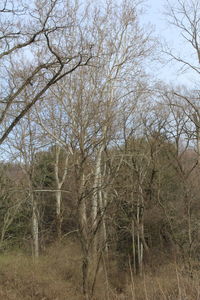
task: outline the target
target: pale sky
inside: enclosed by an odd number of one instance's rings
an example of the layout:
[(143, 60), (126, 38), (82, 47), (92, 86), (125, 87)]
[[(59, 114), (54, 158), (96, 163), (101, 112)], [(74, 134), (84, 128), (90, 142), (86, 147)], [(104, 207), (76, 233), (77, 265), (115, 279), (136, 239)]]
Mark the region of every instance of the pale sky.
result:
[[(166, 0), (146, 0), (145, 6), (146, 8), (146, 12), (142, 18), (145, 24), (149, 22), (153, 25), (154, 29), (154, 35), (158, 36), (160, 40), (164, 41), (165, 40), (176, 53), (179, 53), (187, 58), (191, 59), (191, 52), (189, 46), (187, 48), (187, 44), (182, 42), (180, 34), (177, 29), (173, 28), (174, 27), (167, 22), (167, 16), (163, 14), (165, 10)], [(189, 86), (193, 85), (194, 81), (197, 81), (197, 75), (192, 72), (185, 72), (183, 75), (179, 70), (180, 64), (176, 64), (175, 62), (169, 63), (166, 62), (165, 66), (157, 65), (158, 67), (155, 75), (158, 79), (173, 83), (182, 84)], [(177, 3), (177, 1), (168, 1), (171, 3)]]

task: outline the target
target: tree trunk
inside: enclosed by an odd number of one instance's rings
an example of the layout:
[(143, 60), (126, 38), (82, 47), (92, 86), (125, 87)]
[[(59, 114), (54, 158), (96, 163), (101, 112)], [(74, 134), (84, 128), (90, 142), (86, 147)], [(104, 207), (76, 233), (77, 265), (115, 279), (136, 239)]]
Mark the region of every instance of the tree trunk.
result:
[(56, 186), (56, 190), (57, 188), (56, 195), (56, 226), (57, 236), (59, 240), (61, 239), (62, 231), (62, 213), (61, 208), (62, 198), (62, 194), (61, 189), (63, 185), (66, 178), (67, 173), (67, 169), (68, 165), (69, 154), (66, 154), (65, 160), (64, 163), (64, 170), (61, 179), (59, 177), (59, 162), (61, 150), (61, 146), (57, 145), (55, 147), (55, 162), (54, 167)]
[(108, 252), (108, 247), (107, 236), (107, 232), (105, 216), (105, 211), (107, 203), (107, 192), (104, 192), (100, 190), (99, 193), (99, 206), (101, 214), (101, 218), (100, 235), (100, 244), (101, 250), (104, 250), (107, 254)]
[(90, 300), (89, 297), (89, 262), (90, 264), (89, 255), (89, 243), (87, 215), (85, 199), (84, 194), (84, 190), (85, 178), (84, 174), (81, 174), (81, 181), (79, 191), (78, 208), (79, 228), (79, 232), (82, 250), (83, 255), (82, 258), (82, 286), (84, 298), (86, 300)]
[(133, 269), (135, 275), (136, 273), (136, 256), (135, 241), (135, 228), (134, 219), (132, 222), (132, 244), (133, 260)]
[(32, 208), (32, 226), (33, 244), (33, 254), (36, 259), (39, 257), (39, 230), (38, 213), (37, 202), (35, 198), (34, 197), (33, 193), (31, 191)]
[(101, 163), (102, 153), (104, 149), (104, 145), (101, 145), (98, 151), (96, 159), (95, 171), (94, 178), (94, 183), (93, 187), (94, 191), (92, 199), (92, 210), (91, 214), (92, 224), (92, 228), (93, 242), (92, 249), (94, 260), (97, 254), (97, 242), (98, 244), (97, 238), (97, 234), (96, 234), (98, 229), (97, 226), (99, 226), (98, 217), (101, 217), (100, 215), (98, 216), (99, 198), (99, 197), (101, 190)]
[(62, 198), (61, 190), (57, 190), (56, 193), (56, 226), (57, 234), (59, 241), (61, 238), (61, 234), (62, 230), (61, 229), (62, 223), (61, 208), (61, 196)]

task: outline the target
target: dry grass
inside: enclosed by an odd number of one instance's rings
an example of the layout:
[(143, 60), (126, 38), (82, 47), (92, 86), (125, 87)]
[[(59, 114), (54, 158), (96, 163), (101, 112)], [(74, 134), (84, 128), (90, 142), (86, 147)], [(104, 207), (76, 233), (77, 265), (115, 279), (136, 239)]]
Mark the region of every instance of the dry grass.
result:
[[(126, 297), (123, 299), (132, 300), (200, 300), (200, 287), (199, 274), (197, 273), (190, 277), (189, 274), (186, 274), (183, 268), (174, 263), (170, 263), (163, 266), (157, 266), (157, 272), (151, 273), (150, 271), (140, 278), (140, 277), (133, 278), (132, 283), (128, 284)], [(134, 294), (129, 291), (134, 290)]]
[[(5, 300), (27, 300), (31, 299), (36, 300), (82, 300), (81, 287), (81, 253), (76, 243), (71, 241), (64, 245), (55, 245), (49, 248), (45, 254), (39, 258), (38, 262), (34, 263), (30, 257), (19, 253), (14, 253), (0, 256), (0, 299)], [(184, 272), (182, 267), (174, 263), (168, 263), (156, 267), (153, 272), (149, 269), (143, 277), (135, 276), (130, 276), (131, 271), (121, 273), (114, 262), (105, 268), (101, 265), (96, 287), (94, 300), (200, 300), (199, 275), (197, 270), (193, 278)]]
[(34, 263), (31, 257), (16, 253), (0, 256), (0, 299), (11, 300), (27, 300), (31, 299), (44, 300), (60, 300), (73, 299), (71, 300), (79, 299), (81, 287), (80, 266), (80, 257), (79, 252), (71, 241), (67, 246), (63, 246), (55, 245), (49, 249), (47, 253), (39, 258), (38, 262)]

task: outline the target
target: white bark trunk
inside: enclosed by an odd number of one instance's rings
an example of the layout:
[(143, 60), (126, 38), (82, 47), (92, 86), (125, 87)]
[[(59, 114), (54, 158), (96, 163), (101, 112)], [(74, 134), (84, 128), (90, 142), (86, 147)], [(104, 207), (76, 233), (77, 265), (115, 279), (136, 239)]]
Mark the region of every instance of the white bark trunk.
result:
[(85, 240), (87, 241), (88, 240), (87, 231), (87, 214), (85, 198), (82, 195), (84, 187), (85, 177), (83, 173), (81, 180), (80, 193), (81, 200), (80, 198), (79, 210), (79, 214), (81, 227), (81, 231)]
[(57, 190), (56, 193), (56, 215), (59, 216), (61, 215), (61, 190)]
[(139, 273), (140, 273), (141, 264), (141, 260), (139, 259), (141, 259), (140, 244), (140, 229), (139, 231), (140, 223), (140, 211), (139, 202), (138, 200), (137, 207), (137, 213), (136, 217), (137, 223), (137, 258)]
[(106, 253), (108, 253), (108, 241), (107, 230), (106, 225), (105, 212), (107, 205), (108, 200), (107, 197), (107, 193), (106, 190), (103, 194), (104, 198), (103, 196), (103, 209), (104, 207), (102, 224), (103, 230), (103, 234), (104, 248)]
[(39, 256), (39, 230), (38, 213), (37, 203), (36, 200), (34, 198), (33, 192), (31, 195), (32, 205), (32, 225), (33, 243), (33, 254), (35, 258), (38, 258)]
[(101, 146), (97, 154), (96, 161), (95, 170), (94, 179), (94, 183), (93, 188), (94, 190), (92, 202), (92, 217), (93, 227), (95, 228), (97, 222), (97, 218), (98, 202), (98, 198), (99, 190), (101, 187), (101, 156), (104, 148), (105, 147)]
[(137, 212), (138, 231), (139, 232), (138, 245), (138, 250), (139, 248), (138, 255), (138, 260), (139, 270), (139, 274), (142, 275), (143, 269), (143, 259), (144, 251), (144, 247), (145, 245), (146, 249), (148, 248), (145, 241), (144, 232), (144, 222), (143, 213), (144, 205), (143, 190), (141, 184), (139, 186), (139, 192), (140, 194), (138, 199)]
[(100, 242), (99, 240), (102, 249), (104, 249), (107, 254), (108, 251), (107, 234), (106, 224), (105, 217), (105, 212), (107, 200), (106, 197), (107, 197), (107, 193), (105, 192), (103, 193), (100, 189), (99, 194), (99, 206), (101, 214), (101, 218), (100, 235)]
[(63, 174), (61, 180), (59, 177), (59, 159), (60, 157), (61, 147), (57, 145), (55, 147), (56, 152), (55, 155), (55, 163), (54, 168), (55, 174), (56, 188), (57, 190), (55, 195), (56, 197), (56, 222), (57, 232), (58, 238), (61, 238), (62, 230), (61, 231), (62, 221), (62, 215), (61, 208), (62, 198), (62, 194), (61, 190), (63, 185), (66, 178), (67, 172), (68, 162), (69, 156), (67, 153), (64, 163), (64, 169)]
[(135, 228), (134, 219), (132, 222), (132, 243), (133, 259), (133, 266), (134, 274), (136, 274), (136, 255), (135, 240)]
[[(97, 229), (98, 223), (98, 211), (99, 201), (99, 197), (101, 190), (101, 163), (102, 153), (104, 149), (104, 145), (101, 145), (97, 154), (96, 161), (94, 179), (94, 183), (93, 187), (94, 191), (92, 201), (92, 207), (91, 216), (93, 232), (93, 253), (95, 257), (97, 250), (97, 237), (96, 233), (98, 228)], [(99, 217), (101, 217), (100, 214)]]
[(62, 224), (61, 209), (61, 190), (57, 190), (59, 191), (56, 191), (56, 218), (57, 232), (58, 238), (61, 238), (61, 228)]

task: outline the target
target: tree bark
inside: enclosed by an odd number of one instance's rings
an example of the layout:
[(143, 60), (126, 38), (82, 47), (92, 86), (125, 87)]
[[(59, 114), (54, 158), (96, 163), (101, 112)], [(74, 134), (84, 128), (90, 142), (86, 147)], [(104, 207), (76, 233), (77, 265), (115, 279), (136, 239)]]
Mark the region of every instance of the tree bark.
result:
[(36, 199), (35, 199), (32, 191), (31, 192), (32, 211), (32, 226), (33, 244), (33, 254), (36, 259), (39, 257), (39, 229), (38, 214), (38, 210), (37, 203)]
[(64, 162), (64, 170), (61, 179), (59, 177), (59, 162), (60, 158), (61, 148), (59, 145), (56, 145), (55, 148), (55, 162), (54, 167), (56, 186), (56, 195), (55, 193), (56, 199), (56, 224), (57, 236), (59, 240), (61, 239), (62, 231), (62, 213), (61, 209), (62, 199), (62, 193), (61, 189), (63, 185), (67, 175), (67, 171), (68, 165), (69, 154), (66, 154), (66, 156)]

